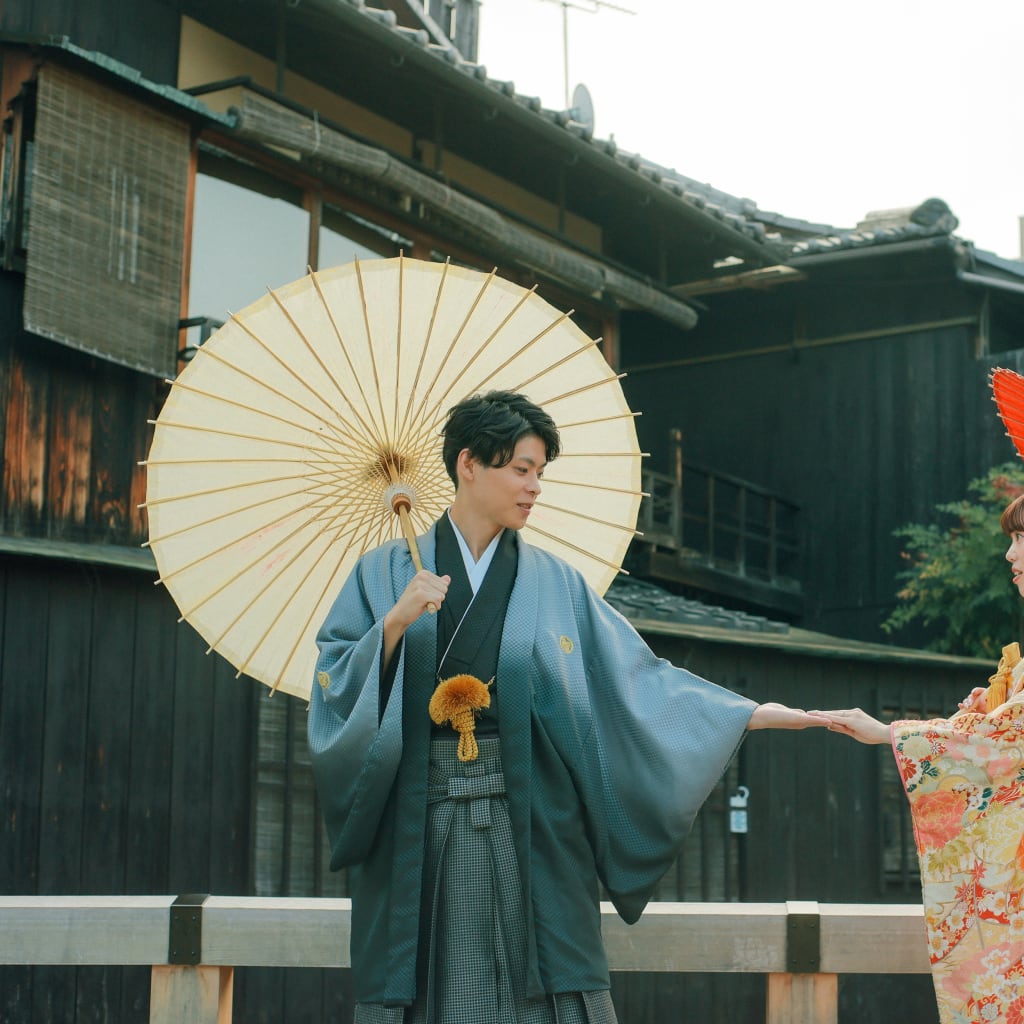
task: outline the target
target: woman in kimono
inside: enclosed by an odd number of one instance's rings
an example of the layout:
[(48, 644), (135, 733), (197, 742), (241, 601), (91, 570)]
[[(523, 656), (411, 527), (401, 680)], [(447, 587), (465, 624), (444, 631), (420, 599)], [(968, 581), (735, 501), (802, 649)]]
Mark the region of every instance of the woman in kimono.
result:
[[(1024, 717), (1024, 665), (1017, 642), (1006, 647), (988, 688), (975, 688), (949, 720), (880, 722), (859, 709), (821, 712), (830, 719), (830, 728), (868, 744), (891, 743), (910, 805), (920, 865), (929, 951), (942, 1024), (1024, 1024)], [(1024, 496), (1017, 497), (1002, 513), (1000, 525), (1011, 541), (1005, 557), (1011, 566), (1011, 582), (1024, 597)]]
[(600, 928), (601, 885), (625, 920), (635, 922), (748, 728), (801, 728), (826, 722), (777, 704), (759, 705), (656, 658), (624, 618), (594, 593), (575, 569), (519, 538), (539, 494), (544, 467), (559, 454), (559, 433), (547, 413), (517, 393), (495, 392), (465, 400), (450, 411), (444, 431), (443, 459), (457, 492), (451, 507), (418, 542), (424, 569), (416, 572), (405, 542), (390, 542), (364, 556), (347, 581), (318, 636), (319, 656), (308, 724), (309, 743), (335, 869), (349, 867), (353, 908), (351, 950), (357, 1024), (420, 1022), (453, 1024), (611, 1024), (615, 1019)]

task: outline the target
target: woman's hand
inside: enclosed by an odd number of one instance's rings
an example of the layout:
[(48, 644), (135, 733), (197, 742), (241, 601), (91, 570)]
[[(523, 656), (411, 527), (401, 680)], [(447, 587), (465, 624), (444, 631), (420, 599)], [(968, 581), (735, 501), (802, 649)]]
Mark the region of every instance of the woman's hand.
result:
[(772, 729), (803, 729), (811, 727), (824, 727), (829, 725), (829, 721), (816, 712), (807, 712), (797, 709), (793, 709), (776, 702), (767, 702), (756, 707), (747, 725), (747, 730)]
[(826, 718), (829, 730), (847, 735), (865, 744), (884, 744), (890, 742), (890, 731), (888, 725), (874, 718), (859, 708), (842, 710), (818, 711), (809, 713)]
[(987, 697), (988, 689), (984, 687), (975, 687), (967, 697), (959, 703), (959, 713), (975, 713), (986, 714), (988, 709), (987, 706)]

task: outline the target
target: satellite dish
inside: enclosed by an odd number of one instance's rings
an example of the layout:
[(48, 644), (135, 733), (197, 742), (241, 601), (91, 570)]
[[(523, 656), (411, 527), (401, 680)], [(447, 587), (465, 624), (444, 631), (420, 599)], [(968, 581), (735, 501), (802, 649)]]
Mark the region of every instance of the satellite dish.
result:
[(592, 132), (595, 124), (595, 113), (592, 98), (586, 86), (581, 83), (576, 86), (573, 92), (572, 103), (569, 111), (569, 115), (572, 121), (582, 125)]

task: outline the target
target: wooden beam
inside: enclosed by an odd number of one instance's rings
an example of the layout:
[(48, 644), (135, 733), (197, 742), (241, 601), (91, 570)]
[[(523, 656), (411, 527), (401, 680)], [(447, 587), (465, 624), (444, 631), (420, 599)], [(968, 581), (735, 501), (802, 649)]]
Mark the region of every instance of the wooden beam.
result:
[(639, 921), (633, 925), (626, 925), (607, 904), (602, 905), (602, 935), (613, 971), (770, 973), (785, 971), (786, 909), (785, 904), (733, 903), (680, 903), (656, 902), (648, 905)]
[(864, 905), (848, 904), (818, 904), (821, 920), (821, 969), (826, 972), (853, 973), (917, 974), (930, 972), (926, 927), (922, 908), (888, 904), (872, 906), (866, 915)]
[(168, 950), (168, 922), (173, 896), (100, 897), (80, 896), (1, 896), (0, 901), (0, 964), (93, 965), (149, 965), (166, 963)]
[(210, 895), (203, 904), (203, 963), (215, 965), (250, 965), (288, 967), (350, 967), (349, 949), (351, 924), (351, 904), (349, 899), (229, 897)]
[[(808, 909), (802, 904), (651, 902), (636, 925), (625, 925), (609, 903), (602, 903), (602, 930), (612, 971), (787, 973), (787, 926), (791, 913)], [(0, 896), (0, 964), (102, 965), (167, 965), (168, 935), (173, 896)], [(202, 965), (211, 966), (349, 967), (351, 900), (338, 898), (210, 897), (202, 903)], [(820, 969), (822, 973), (927, 974), (929, 966), (922, 905), (813, 904), (820, 916)]]

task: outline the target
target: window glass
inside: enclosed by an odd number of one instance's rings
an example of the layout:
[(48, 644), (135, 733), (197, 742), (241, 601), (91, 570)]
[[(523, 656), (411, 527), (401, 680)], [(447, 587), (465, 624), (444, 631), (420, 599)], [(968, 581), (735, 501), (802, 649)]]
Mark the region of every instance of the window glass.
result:
[(230, 159), (201, 154), (195, 190), (188, 314), (190, 321), (203, 321), (189, 327), (188, 344), (194, 346), (233, 312), (238, 312), (266, 294), (267, 287), (278, 288), (306, 274), (310, 217), (302, 205), (302, 190), (264, 172)]
[(399, 234), (337, 207), (325, 204), (323, 208), (322, 221), (319, 238), (319, 270), (352, 262), (356, 257), (360, 260), (396, 256), (403, 251), (409, 256), (413, 243)]
[(987, 341), (987, 350), (982, 355), (1015, 351), (1024, 348), (1024, 308), (1017, 296), (1000, 294), (994, 291), (988, 296), (987, 309), (987, 316), (983, 316), (984, 334)]

